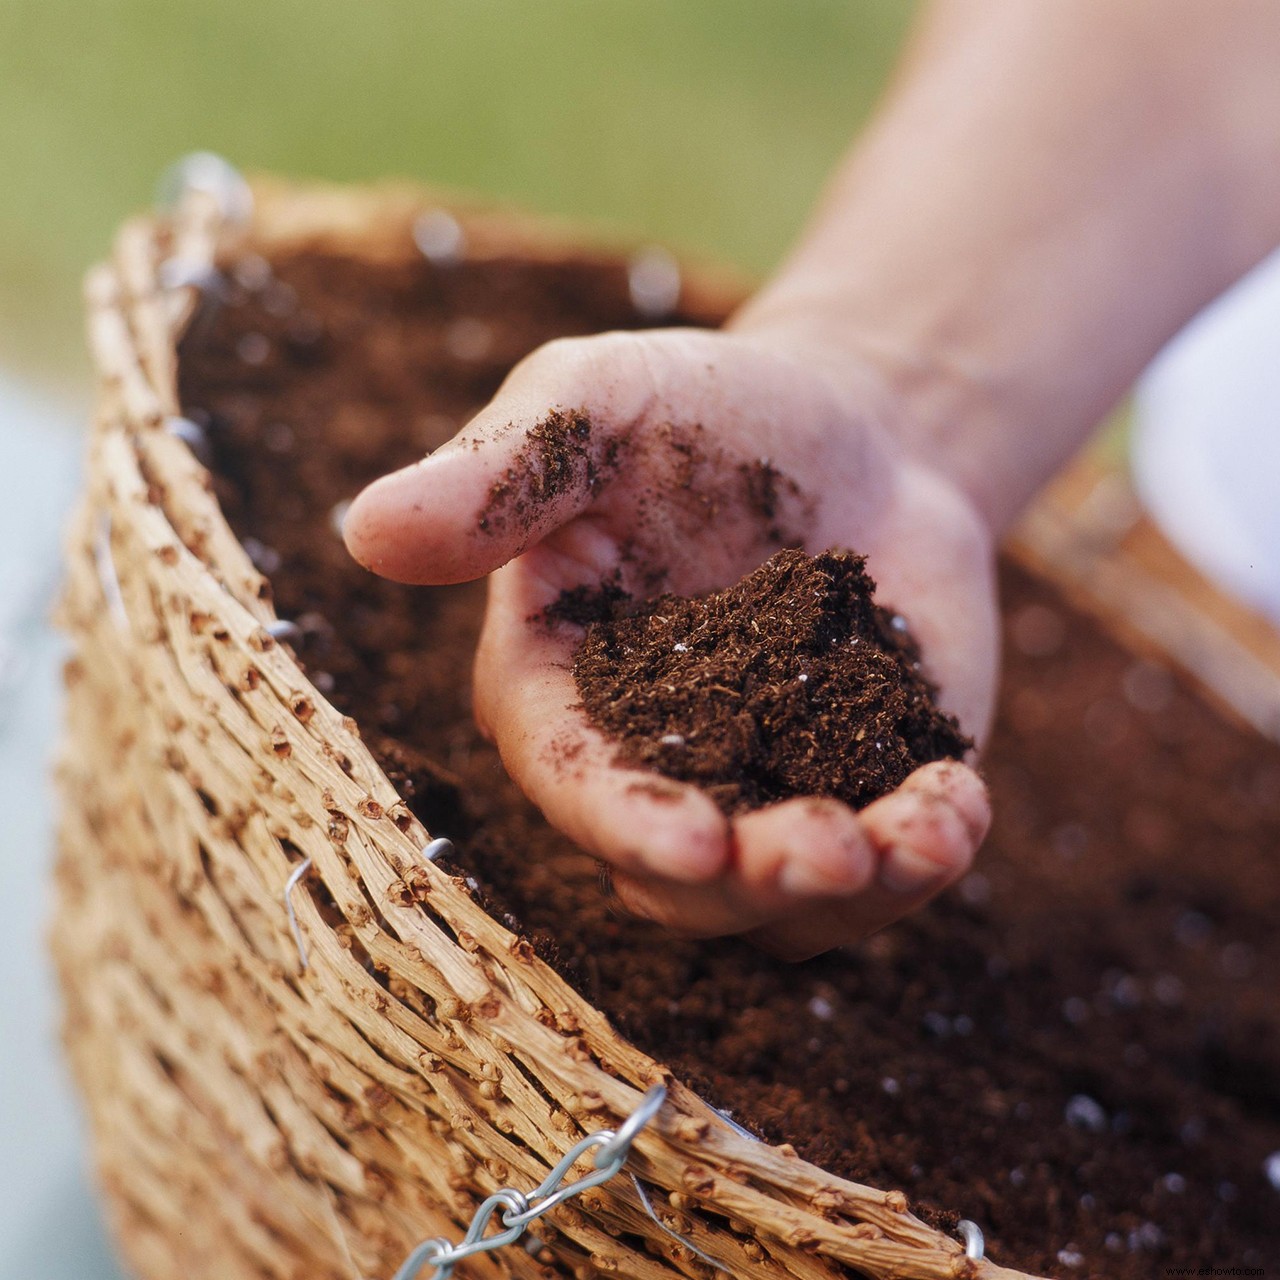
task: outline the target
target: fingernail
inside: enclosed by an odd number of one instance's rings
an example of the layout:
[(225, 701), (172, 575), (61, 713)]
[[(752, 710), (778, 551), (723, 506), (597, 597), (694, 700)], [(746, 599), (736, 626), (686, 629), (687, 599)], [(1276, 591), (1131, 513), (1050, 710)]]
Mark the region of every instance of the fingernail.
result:
[(843, 894), (860, 887), (864, 878), (852, 853), (847, 860), (847, 864), (833, 876), (830, 868), (817, 867), (808, 858), (792, 856), (781, 866), (778, 879), (779, 887), (787, 894), (793, 896), (829, 896)]
[(943, 873), (938, 864), (907, 846), (895, 845), (889, 848), (885, 854), (879, 870), (878, 881), (883, 888), (896, 893), (918, 892), (940, 878)]

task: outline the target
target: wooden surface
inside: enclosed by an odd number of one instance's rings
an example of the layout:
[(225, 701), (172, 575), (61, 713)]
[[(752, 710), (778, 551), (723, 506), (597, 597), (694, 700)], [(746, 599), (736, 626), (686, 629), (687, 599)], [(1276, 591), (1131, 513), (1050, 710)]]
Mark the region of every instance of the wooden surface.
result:
[(1130, 645), (1155, 651), (1189, 672), (1220, 707), (1268, 737), (1280, 740), (1280, 632), (1266, 619), (1210, 582), (1173, 547), (1140, 507), (1123, 469), (1086, 452), (1049, 487), (1014, 532), (1012, 549), (1065, 585), (1077, 603), (1099, 615)]

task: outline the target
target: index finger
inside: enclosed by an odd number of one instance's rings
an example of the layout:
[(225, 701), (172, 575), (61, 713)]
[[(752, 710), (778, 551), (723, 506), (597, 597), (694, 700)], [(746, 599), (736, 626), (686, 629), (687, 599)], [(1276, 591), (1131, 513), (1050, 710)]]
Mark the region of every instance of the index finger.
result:
[(354, 558), (375, 572), (399, 581), (422, 584), (446, 584), (477, 579), (515, 558), (546, 535), (585, 511), (621, 466), (628, 429), (644, 412), (648, 394), (642, 365), (634, 359), (634, 343), (621, 335), (600, 335), (590, 339), (556, 341), (540, 349), (513, 370), (493, 401), (453, 440), (426, 458), (376, 481), (354, 499), (344, 519), (343, 536)]

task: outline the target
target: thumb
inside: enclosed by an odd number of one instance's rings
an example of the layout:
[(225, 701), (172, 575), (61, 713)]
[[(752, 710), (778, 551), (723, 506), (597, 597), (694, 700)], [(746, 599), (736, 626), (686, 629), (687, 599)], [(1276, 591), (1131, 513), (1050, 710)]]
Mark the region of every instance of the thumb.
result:
[(348, 550), (362, 564), (381, 575), (406, 583), (441, 584), (473, 580), (493, 571), (587, 509), (623, 463), (631, 427), (642, 417), (653, 395), (644, 360), (636, 360), (636, 336), (620, 333), (553, 341), (526, 358), (509, 375), (493, 401), (450, 442), (425, 459), (376, 481), (355, 498), (344, 519), (343, 534)]

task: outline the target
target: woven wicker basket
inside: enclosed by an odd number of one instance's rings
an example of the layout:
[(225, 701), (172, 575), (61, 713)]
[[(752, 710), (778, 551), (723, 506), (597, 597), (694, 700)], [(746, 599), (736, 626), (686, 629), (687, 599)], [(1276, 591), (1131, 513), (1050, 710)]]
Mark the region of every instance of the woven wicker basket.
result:
[[(65, 997), (66, 1041), (91, 1123), (96, 1161), (117, 1241), (142, 1277), (386, 1277), (424, 1236), (460, 1237), (480, 1200), (500, 1187), (533, 1188), (574, 1141), (631, 1113), (648, 1084), (666, 1081), (669, 1101), (636, 1142), (629, 1167), (649, 1186), (662, 1229), (623, 1176), (554, 1211), (537, 1230), (544, 1249), (509, 1248), (468, 1264), (476, 1275), (708, 1276), (711, 1269), (667, 1232), (673, 1229), (736, 1277), (929, 1277), (1014, 1277), (913, 1217), (902, 1192), (874, 1190), (832, 1177), (786, 1148), (750, 1141), (635, 1047), (421, 853), (429, 839), (362, 744), (357, 724), (337, 714), (276, 639), (264, 581), (224, 521), (201, 464), (163, 422), (176, 412), (176, 344), (197, 303), (196, 280), (232, 245), (267, 256), (306, 244), (385, 262), (413, 252), (409, 230), (426, 197), (401, 190), (357, 192), (259, 186), (249, 224), (237, 226), (225, 202), (191, 191), (171, 215), (131, 222), (88, 281), (89, 325), (99, 384), (85, 495), (71, 531), (64, 622), (71, 635), (55, 953)], [(510, 216), (462, 213), (469, 253), (581, 256), (570, 237)], [(375, 982), (301, 885), (293, 896), (310, 963), (301, 965), (281, 891), (303, 854), (367, 954), (391, 973), (388, 988)], [(727, 301), (717, 285), (687, 282), (711, 312)]]

